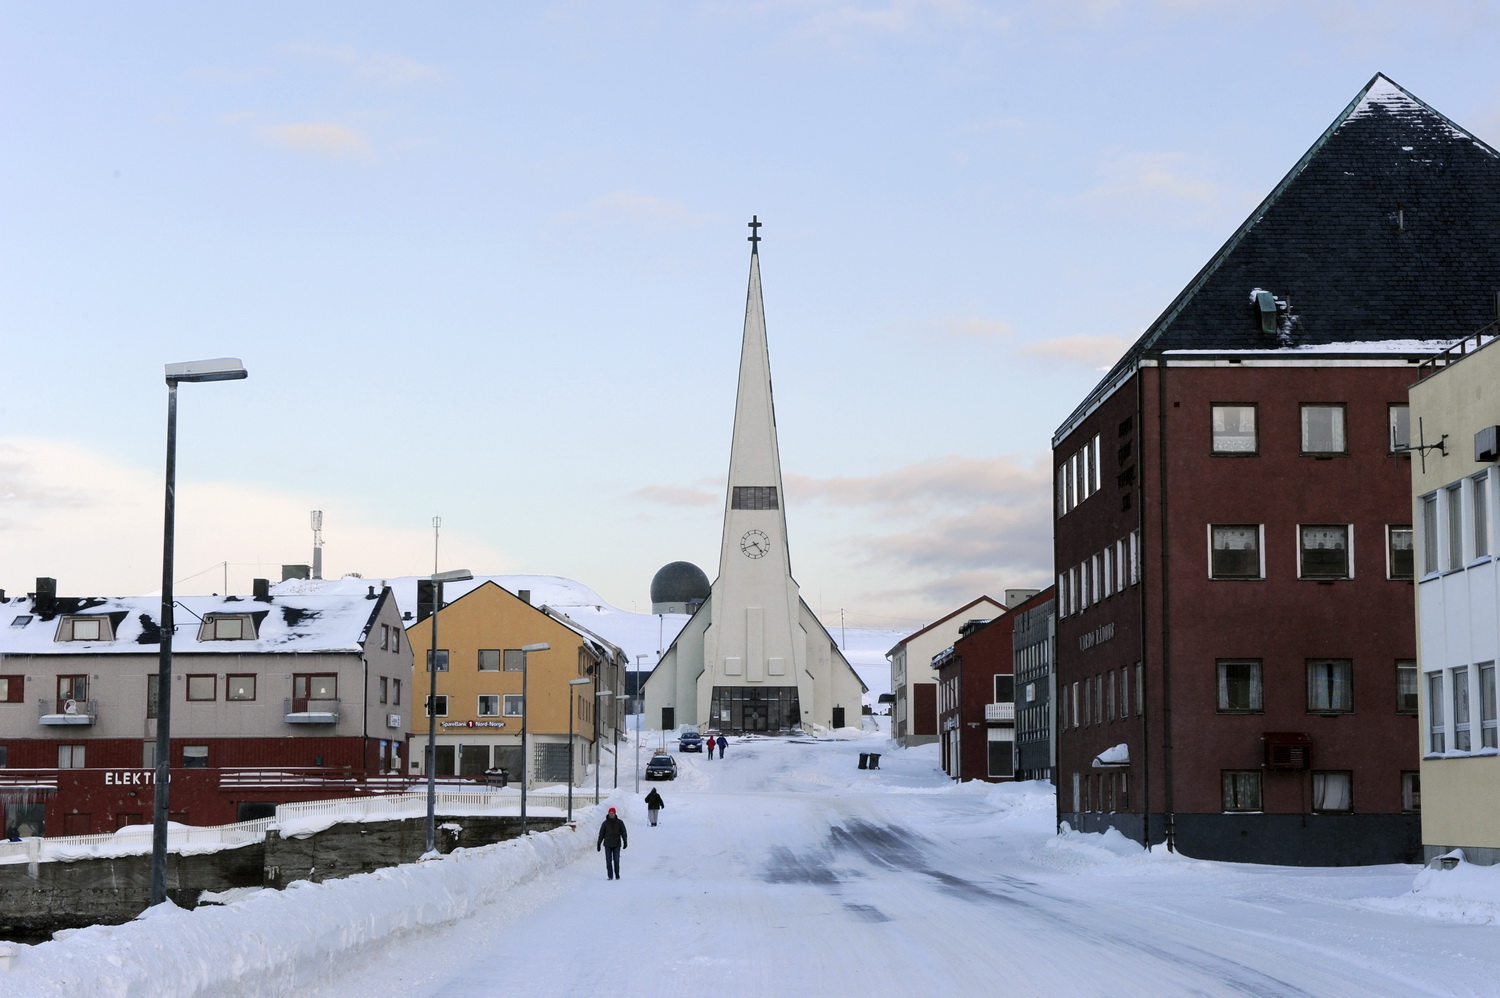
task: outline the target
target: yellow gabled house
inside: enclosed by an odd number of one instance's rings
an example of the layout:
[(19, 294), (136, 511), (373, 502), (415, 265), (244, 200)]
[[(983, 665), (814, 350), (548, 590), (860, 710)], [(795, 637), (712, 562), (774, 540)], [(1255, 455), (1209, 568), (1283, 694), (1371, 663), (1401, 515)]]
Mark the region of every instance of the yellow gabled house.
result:
[[(503, 769), (513, 786), (525, 778), (529, 787), (580, 782), (590, 764), (597, 764), (602, 746), (607, 765), (620, 725), (627, 658), (621, 649), (549, 607), (540, 607), (488, 580), (441, 608), (437, 618), (435, 775), (481, 783)], [(433, 615), (427, 604), (406, 631), (415, 663), (412, 719), (408, 757), (412, 774), (426, 774), (423, 761), (427, 756)], [(538, 644), (548, 644), (548, 650), (523, 651)]]

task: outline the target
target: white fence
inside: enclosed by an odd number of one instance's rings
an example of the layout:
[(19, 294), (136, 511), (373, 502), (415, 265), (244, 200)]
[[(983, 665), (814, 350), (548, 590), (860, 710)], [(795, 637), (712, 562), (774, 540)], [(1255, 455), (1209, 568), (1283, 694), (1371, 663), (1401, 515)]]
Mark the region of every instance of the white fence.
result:
[[(266, 831), (301, 819), (320, 818), (338, 822), (425, 816), (427, 797), (420, 792), (277, 805), (276, 816), (218, 826), (168, 826), (168, 851), (180, 851), (186, 846), (236, 847), (263, 841)], [(0, 863), (70, 860), (144, 854), (152, 852), (152, 825), (132, 825), (113, 833), (52, 837), (31, 837), (18, 842), (0, 842)], [(477, 791), (438, 791), (435, 795), (436, 813), (441, 816), (459, 816), (467, 814), (520, 814), (520, 791), (481, 790)], [(528, 814), (565, 810), (568, 803), (567, 793), (527, 794)], [(575, 790), (571, 798), (574, 810), (593, 805), (609, 794)]]

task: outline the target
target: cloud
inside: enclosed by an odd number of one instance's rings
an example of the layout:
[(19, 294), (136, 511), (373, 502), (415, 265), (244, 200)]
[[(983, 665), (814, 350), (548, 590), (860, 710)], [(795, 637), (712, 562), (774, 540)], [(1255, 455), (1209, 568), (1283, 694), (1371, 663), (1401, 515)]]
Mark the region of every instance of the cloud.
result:
[(405, 56), (381, 53), (363, 53), (348, 45), (322, 45), (310, 43), (291, 43), (281, 47), (280, 51), (285, 55), (316, 65), (330, 65), (345, 70), (356, 82), (394, 89), (403, 88), (418, 84), (444, 82), (448, 75), (437, 66), (422, 63)]
[(561, 213), (552, 219), (553, 223), (574, 224), (646, 224), (664, 227), (674, 227), (700, 224), (712, 220), (712, 216), (695, 214), (680, 202), (632, 191), (617, 191), (602, 196), (577, 209)]
[(643, 499), (651, 503), (674, 506), (686, 506), (693, 507), (716, 504), (722, 500), (722, 489), (716, 493), (693, 488), (666, 486), (649, 486), (630, 493), (632, 497)]
[[(160, 590), (162, 481), (159, 470), (128, 466), (88, 448), (52, 440), (0, 436), (0, 551), (5, 551), (0, 587), (20, 591), (38, 577), (58, 578), (60, 590), (72, 595), (139, 595)], [(329, 578), (356, 570), (377, 584), (381, 576), (416, 575), (431, 569), (432, 537), (426, 529), (393, 529), (305, 496), (233, 482), (178, 478), (175, 573), (180, 594), (224, 592), (226, 561), (229, 590), (249, 593), (253, 577), (279, 579), (281, 564), (305, 563), (311, 558), (308, 510), (321, 504), (326, 511), (324, 567)], [(515, 565), (514, 558), (461, 531), (444, 530), (443, 549), (455, 564), (491, 565), (499, 573)]]
[(272, 144), (336, 160), (352, 158), (374, 159), (374, 147), (368, 137), (354, 128), (336, 123), (314, 122), (264, 126), (259, 129), (260, 137)]
[(1125, 152), (1116, 150), (1110, 153), (1096, 167), (1101, 183), (1064, 201), (1063, 205), (1099, 215), (1126, 216), (1149, 212), (1158, 218), (1174, 218), (1181, 224), (1196, 225), (1219, 222), (1227, 212), (1253, 205), (1256, 197), (1250, 192), (1231, 189), (1204, 176), (1210, 169), (1210, 164), (1180, 152)]
[(935, 320), (930, 324), (939, 336), (950, 338), (978, 339), (982, 340), (1003, 339), (1012, 335), (1014, 331), (1012, 326), (1004, 320), (975, 317), (952, 317)]
[(1064, 336), (1031, 343), (1021, 347), (1016, 353), (1021, 356), (1050, 361), (1054, 360), (1098, 370), (1109, 370), (1135, 341), (1133, 337), (1109, 334)]

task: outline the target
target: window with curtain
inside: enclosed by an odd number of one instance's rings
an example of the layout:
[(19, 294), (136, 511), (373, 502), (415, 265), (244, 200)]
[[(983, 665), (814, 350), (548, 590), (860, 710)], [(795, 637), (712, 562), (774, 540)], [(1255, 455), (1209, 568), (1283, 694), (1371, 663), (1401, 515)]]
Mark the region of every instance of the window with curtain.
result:
[(1262, 711), (1262, 663), (1257, 660), (1242, 661), (1218, 661), (1217, 666), (1218, 700), (1217, 710), (1224, 713), (1257, 712)]
[(1309, 660), (1307, 664), (1307, 708), (1309, 712), (1324, 713), (1352, 712), (1352, 662), (1348, 660)]
[(1213, 405), (1212, 410), (1212, 453), (1217, 454), (1255, 454), (1258, 449), (1256, 427), (1256, 407), (1252, 405)]
[(1222, 791), (1222, 807), (1224, 811), (1260, 811), (1262, 807), (1261, 783), (1262, 775), (1260, 771), (1223, 771), (1221, 775)]
[(1472, 747), (1470, 732), (1470, 716), (1469, 671), (1467, 667), (1451, 669), (1451, 687), (1454, 727), (1453, 747), (1455, 751), (1470, 751)]
[(1315, 812), (1352, 812), (1352, 773), (1347, 771), (1324, 771), (1313, 773), (1312, 808)]
[(1301, 406), (1301, 441), (1303, 454), (1320, 455), (1342, 454), (1347, 452), (1345, 437), (1344, 405), (1339, 404), (1310, 404)]

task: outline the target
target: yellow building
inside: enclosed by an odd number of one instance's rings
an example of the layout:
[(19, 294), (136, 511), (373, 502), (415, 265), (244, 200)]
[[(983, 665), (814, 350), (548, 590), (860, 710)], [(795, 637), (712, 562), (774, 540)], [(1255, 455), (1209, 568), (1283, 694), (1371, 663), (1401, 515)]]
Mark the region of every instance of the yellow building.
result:
[[(437, 617), (438, 653), (435, 762), (437, 775), (481, 781), (488, 771), (504, 769), (513, 785), (525, 777), (530, 787), (570, 783), (569, 732), (572, 728), (571, 782), (578, 783), (602, 750), (607, 768), (622, 712), (626, 657), (619, 648), (549, 607), (538, 607), (488, 580), (443, 607)], [(428, 670), (434, 620), (426, 605), (406, 632), (416, 666), (409, 757), (412, 774), (423, 774), (429, 734), (426, 704), (431, 676)], [(548, 644), (548, 650), (522, 651), (537, 644)]]
[(1500, 506), (1500, 348), (1497, 323), (1466, 339), (1419, 370), (1419, 380), (1410, 390), (1409, 427), (1398, 427), (1413, 450), (1414, 537), (1420, 679), (1411, 677), (1422, 725), (1422, 756), (1419, 785), (1424, 857), (1428, 860), (1460, 847), (1471, 863), (1500, 864), (1500, 703), (1497, 699), (1496, 662), (1500, 657)]

